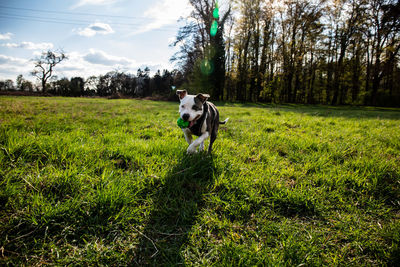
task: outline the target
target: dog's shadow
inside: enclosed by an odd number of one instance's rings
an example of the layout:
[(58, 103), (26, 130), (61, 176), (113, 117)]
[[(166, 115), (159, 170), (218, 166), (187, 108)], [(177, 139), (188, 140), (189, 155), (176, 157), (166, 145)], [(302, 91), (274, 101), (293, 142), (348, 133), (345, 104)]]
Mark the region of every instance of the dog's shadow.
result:
[(155, 266), (184, 264), (184, 259), (181, 253), (187, 240), (192, 227), (195, 223), (197, 214), (204, 204), (203, 196), (209, 189), (212, 184), (216, 169), (212, 156), (202, 153), (191, 155), (182, 154), (177, 165), (170, 170), (165, 178), (163, 183), (153, 199), (152, 208), (144, 230), (140, 232), (140, 241), (135, 253), (133, 263), (135, 265), (151, 265)]

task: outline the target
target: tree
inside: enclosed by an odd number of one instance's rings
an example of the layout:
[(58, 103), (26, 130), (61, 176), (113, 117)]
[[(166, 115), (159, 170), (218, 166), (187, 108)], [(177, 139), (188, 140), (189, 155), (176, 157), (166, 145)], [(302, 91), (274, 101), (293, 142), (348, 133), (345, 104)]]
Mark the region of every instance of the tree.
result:
[(99, 77), (93, 76), (91, 76), (86, 80), (84, 90), (85, 90), (85, 94), (88, 95), (92, 96), (96, 94), (97, 84), (98, 86), (99, 81)]
[(66, 78), (65, 77), (61, 79), (53, 82), (52, 81), (54, 93), (58, 95), (69, 96), (70, 85), (70, 81)]
[[(190, 0), (193, 10), (190, 16), (193, 20), (185, 26), (179, 30), (175, 45), (180, 44), (180, 51), (171, 58), (171, 61), (177, 61), (181, 68), (184, 75), (190, 86), (198, 88), (202, 88), (202, 92), (207, 92), (211, 93), (214, 99), (222, 99), (223, 95), (225, 79), (225, 43), (223, 38), (224, 30), (224, 25), (229, 17), (231, 11), (230, 7), (224, 14), (219, 14), (218, 18), (213, 18), (213, 11), (216, 6), (216, 1), (212, 0)], [(210, 30), (214, 19), (218, 26), (216, 34), (211, 34)]]
[[(236, 95), (236, 99), (240, 101), (250, 100), (252, 97), (252, 92), (249, 92), (248, 87), (248, 83), (251, 78), (248, 76), (250, 76), (252, 64), (257, 65), (255, 57), (251, 61), (251, 54), (253, 46), (252, 40), (254, 42), (254, 51), (259, 49), (255, 47), (259, 44), (257, 39), (259, 34), (256, 30), (256, 22), (260, 13), (260, 1), (244, 0), (240, 2), (240, 9), (243, 15), (241, 19), (238, 22), (238, 33), (235, 39), (237, 40), (233, 46), (237, 56), (237, 76)], [(255, 69), (252, 74), (257, 72)]]
[[(342, 0), (342, 2), (337, 2), (335, 8), (331, 10), (334, 14), (335, 22), (335, 28), (336, 53), (337, 60), (334, 68), (333, 95), (331, 102), (331, 104), (344, 104), (347, 91), (347, 87), (344, 83), (343, 79), (345, 68), (346, 54), (349, 53), (349, 47), (352, 42), (354, 42), (354, 37), (361, 23), (358, 22), (363, 18), (364, 9), (363, 11), (363, 2), (358, 0)], [(344, 5), (346, 9), (343, 8)]]
[[(235, 11), (232, 20), (228, 20), (226, 33), (220, 28), (218, 32), (222, 34), (211, 36), (209, 32), (212, 20), (211, 12), (217, 1), (207, 0), (189, 0), (194, 9), (188, 22), (178, 33), (176, 44), (180, 44), (181, 51), (171, 59), (177, 61), (185, 79), (185, 84), (209, 93), (215, 98), (220, 98), (239, 101), (262, 101), (302, 103), (346, 104), (399, 105), (400, 101), (400, 15), (400, 2), (396, 0), (285, 0), (281, 1), (269, 0), (238, 0), (230, 1)], [(223, 90), (217, 85), (217, 81), (222, 81), (226, 77)], [(225, 62), (225, 69), (215, 70)], [(204, 70), (213, 69), (204, 76)], [(219, 52), (215, 49), (219, 47), (224, 47)], [(220, 18), (217, 23), (223, 26)]]
[(47, 91), (46, 85), (48, 80), (52, 77), (54, 69), (54, 67), (62, 61), (68, 58), (64, 52), (62, 51), (53, 51), (49, 50), (45, 52), (42, 52), (41, 56), (35, 59), (34, 60), (35, 67), (31, 74), (36, 77), (41, 81), (42, 89), (43, 93)]
[(16, 84), (17, 90), (23, 90), (22, 87), (22, 85), (24, 81), (23, 75), (21, 74), (17, 76), (16, 80)]
[(8, 78), (5, 82), (5, 90), (15, 90), (15, 88), (13, 80), (9, 79)]
[(158, 70), (151, 80), (150, 83), (150, 91), (157, 93), (158, 93), (162, 92), (162, 88), (163, 84), (162, 83), (162, 79), (161, 75), (160, 70)]
[(75, 78), (71, 78), (70, 85), (70, 95), (75, 97), (84, 95), (84, 88), (85, 82), (83, 78), (79, 77), (73, 77)]
[(9, 79), (5, 80), (4, 82), (4, 80), (0, 81), (0, 90), (5, 90), (5, 91), (9, 90), (13, 90), (15, 89), (13, 80)]
[[(370, 98), (367, 103), (375, 106), (378, 102), (378, 91), (385, 76), (391, 76), (395, 67), (396, 58), (400, 50), (400, 40), (399, 36), (400, 30), (400, 18), (398, 14), (400, 10), (400, 2), (391, 0), (373, 0), (370, 5), (371, 19), (370, 35), (372, 36), (372, 55), (370, 64), (371, 64), (371, 77), (367, 77), (367, 79), (372, 79), (372, 89), (370, 93)], [(370, 91), (368, 87), (366, 91)], [(393, 95), (393, 89), (391, 93)]]
[(137, 74), (136, 85), (134, 91), (134, 95), (142, 97), (151, 95), (152, 92), (150, 92), (150, 78), (149, 74), (150, 70), (148, 67), (146, 67), (143, 72), (140, 68), (137, 70)]
[(97, 94), (100, 96), (106, 96), (111, 95), (111, 91), (110, 87), (112, 82), (112, 75), (109, 73), (107, 73), (107, 74), (99, 76), (97, 86)]
[(32, 91), (33, 89), (33, 84), (29, 81), (24, 79), (22, 74), (21, 74), (17, 76), (16, 81), (16, 88), (17, 90), (26, 91)]

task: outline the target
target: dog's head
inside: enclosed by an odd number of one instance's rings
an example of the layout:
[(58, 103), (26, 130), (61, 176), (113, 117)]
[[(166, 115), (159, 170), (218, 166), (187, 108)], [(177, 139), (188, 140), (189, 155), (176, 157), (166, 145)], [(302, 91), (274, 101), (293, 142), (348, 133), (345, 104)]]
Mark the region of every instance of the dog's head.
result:
[(179, 109), (180, 117), (185, 121), (193, 122), (199, 118), (200, 118), (203, 113), (203, 105), (205, 102), (210, 96), (207, 94), (205, 94), (189, 95), (186, 90), (177, 90), (177, 96), (178, 94), (180, 100), (180, 104)]

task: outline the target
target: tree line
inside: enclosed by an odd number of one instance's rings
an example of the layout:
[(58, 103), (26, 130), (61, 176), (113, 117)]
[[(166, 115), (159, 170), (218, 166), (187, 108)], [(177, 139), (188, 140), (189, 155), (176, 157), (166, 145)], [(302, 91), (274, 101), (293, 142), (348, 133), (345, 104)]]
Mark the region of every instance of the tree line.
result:
[(151, 78), (149, 69), (145, 67), (144, 71), (139, 68), (136, 75), (117, 71), (112, 71), (102, 75), (89, 77), (85, 80), (80, 77), (75, 77), (68, 80), (67, 78), (63, 78), (50, 83), (48, 93), (65, 96), (98, 96), (105, 97), (112, 96), (114, 97), (119, 96), (142, 97), (158, 95), (161, 96), (168, 96), (173, 95), (173, 89), (182, 83), (182, 76), (179, 71), (172, 71), (164, 70), (162, 73), (158, 70)]
[[(143, 71), (139, 68), (136, 75), (117, 71), (112, 71), (103, 75), (95, 76), (91, 76), (86, 79), (81, 77), (63, 78), (58, 79), (55, 75), (48, 78), (39, 77), (40, 86), (34, 84), (20, 75), (16, 78), (16, 83), (10, 79), (4, 81), (0, 81), (0, 90), (5, 91), (39, 92), (52, 95), (77, 97), (82, 96), (120, 97), (136, 97), (161, 96), (165, 98), (175, 96), (173, 90), (176, 86), (180, 86), (183, 82), (183, 76), (178, 70), (170, 71), (166, 70), (158, 71), (151, 77), (149, 68), (146, 67)], [(45, 83), (42, 79), (46, 79)]]
[[(400, 2), (392, 0), (292, 0), (281, 1), (265, 0), (237, 0), (218, 18), (218, 33), (214, 37), (210, 33), (213, 10), (218, 6), (218, 2), (213, 0), (189, 0), (194, 9), (188, 22), (179, 32), (175, 44), (180, 46), (180, 51), (171, 59), (177, 62), (187, 81), (186, 86), (208, 90), (214, 99), (236, 101), (256, 102), (344, 104), (395, 106), (400, 106), (400, 68), (399, 64), (400, 34)], [(232, 9), (237, 13), (232, 16)]]

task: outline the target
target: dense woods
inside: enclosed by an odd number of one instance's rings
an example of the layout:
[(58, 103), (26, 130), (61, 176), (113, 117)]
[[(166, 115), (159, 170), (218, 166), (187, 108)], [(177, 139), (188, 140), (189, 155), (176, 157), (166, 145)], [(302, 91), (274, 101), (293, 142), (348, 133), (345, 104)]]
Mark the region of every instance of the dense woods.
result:
[[(187, 80), (187, 87), (206, 89), (216, 99), (233, 101), (306, 103), (374, 105), (395, 106), (400, 105), (400, 69), (399, 64), (400, 34), (400, 5), (398, 1), (378, 0), (304, 1), (242, 0), (234, 1), (231, 7), (225, 8), (225, 13), (220, 15), (218, 34), (212, 38), (209, 31), (216, 2), (211, 0), (190, 0), (194, 9), (190, 21), (178, 34), (176, 45), (181, 44), (181, 50), (172, 60), (178, 62)], [(213, 65), (211, 73), (203, 70), (210, 60)]]

